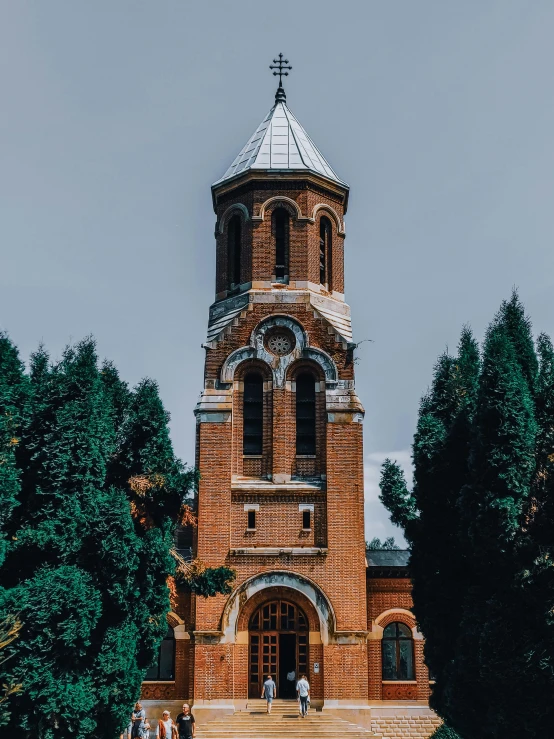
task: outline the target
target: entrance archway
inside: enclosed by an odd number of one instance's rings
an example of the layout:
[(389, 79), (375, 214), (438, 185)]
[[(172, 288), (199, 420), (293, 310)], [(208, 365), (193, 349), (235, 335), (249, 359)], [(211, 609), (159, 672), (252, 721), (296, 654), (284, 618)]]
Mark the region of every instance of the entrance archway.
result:
[(263, 682), (268, 674), (272, 675), (277, 687), (277, 696), (281, 698), (294, 698), (296, 694), (296, 682), (300, 674), (308, 672), (309, 626), (305, 613), (296, 605), (285, 599), (277, 599), (261, 604), (252, 615), (249, 622), (249, 698), (260, 698)]

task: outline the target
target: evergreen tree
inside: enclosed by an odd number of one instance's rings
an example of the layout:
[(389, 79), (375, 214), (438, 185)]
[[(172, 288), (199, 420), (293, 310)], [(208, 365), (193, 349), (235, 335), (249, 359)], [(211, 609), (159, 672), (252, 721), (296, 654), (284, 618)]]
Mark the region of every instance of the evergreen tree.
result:
[(0, 332), (0, 567), (5, 557), (8, 524), (18, 503), (21, 483), (16, 457), (16, 452), (20, 443), (21, 429), (28, 406), (28, 380), (24, 373), (23, 364), (19, 358), (17, 350), (5, 333)]
[[(168, 583), (176, 568), (171, 552), (173, 531), (183, 503), (190, 499), (197, 476), (174, 456), (168, 429), (169, 416), (164, 409), (155, 383), (146, 379), (132, 392), (120, 379), (114, 366), (106, 362), (99, 371), (94, 342), (90, 338), (66, 350), (60, 362), (52, 365), (43, 347), (32, 357), (29, 379), (24, 374), (14, 349), (8, 342), (0, 343), (0, 366), (10, 369), (0, 380), (0, 402), (8, 409), (9, 433), (19, 432), (19, 444), (8, 444), (10, 474), (0, 478), (0, 493), (11, 505), (11, 514), (3, 517), (0, 531), (6, 544), (5, 560), (0, 570), (0, 617), (16, 613), (23, 623), (17, 639), (7, 646), (9, 660), (4, 664), (5, 682), (23, 687), (7, 697), (6, 706), (11, 713), (7, 730), (42, 739), (81, 739), (92, 736), (111, 739), (119, 735), (139, 694), (145, 671), (157, 656), (158, 646), (167, 628), (166, 615), (170, 607)], [(228, 588), (233, 572), (219, 568), (199, 577), (199, 591), (220, 592)]]
[(366, 549), (375, 551), (380, 550), (399, 550), (402, 548), (396, 544), (394, 537), (388, 537), (382, 541), (377, 537), (376, 537), (366, 543)]
[[(477, 346), (467, 329), (463, 332), (456, 360), (444, 354), (435, 367), (433, 386), (422, 402), (413, 448), (414, 488), (411, 494), (386, 463), (383, 469), (382, 499), (391, 511), (391, 518), (402, 525), (411, 544), (410, 572), (413, 582), (414, 611), (426, 639), (425, 656), (436, 680), (431, 703), (452, 729), (441, 728), (437, 734), (456, 730), (463, 739), (523, 739), (550, 734), (554, 714), (551, 699), (554, 682), (554, 619), (551, 614), (554, 591), (551, 542), (554, 531), (554, 455), (554, 353), (548, 336), (539, 337), (536, 354), (530, 323), (515, 291), (501, 306), (487, 333), (480, 367)], [(516, 686), (519, 700), (511, 699)]]

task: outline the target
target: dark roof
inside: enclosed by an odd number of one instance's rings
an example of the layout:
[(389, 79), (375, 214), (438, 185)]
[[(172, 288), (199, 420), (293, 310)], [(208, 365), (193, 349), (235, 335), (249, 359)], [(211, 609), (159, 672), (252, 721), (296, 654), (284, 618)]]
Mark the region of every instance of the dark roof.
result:
[(379, 568), (407, 568), (410, 552), (409, 550), (379, 550), (367, 549), (366, 554), (368, 566), (370, 568), (374, 567)]

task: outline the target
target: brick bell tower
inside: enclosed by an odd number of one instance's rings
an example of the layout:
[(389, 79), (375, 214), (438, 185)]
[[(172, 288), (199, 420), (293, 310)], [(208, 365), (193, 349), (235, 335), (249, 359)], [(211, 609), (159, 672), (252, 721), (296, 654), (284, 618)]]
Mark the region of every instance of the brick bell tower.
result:
[[(344, 298), (344, 224), (349, 188), (334, 172), (286, 104), (286, 96), (280, 80), (274, 105), (221, 179), (212, 186), (216, 225), (216, 296), (210, 309), (203, 392), (195, 411), (197, 426), (196, 462), (200, 475), (195, 553), (208, 567), (226, 565), (237, 570), (232, 595), (192, 599), (191, 651), (195, 657), (191, 690), (195, 713), (206, 718), (216, 712), (233, 712), (250, 698), (259, 698), (264, 675), (273, 674), (280, 698), (295, 697), (293, 674), (307, 673), (312, 689), (312, 702), (334, 710), (368, 701), (366, 575), (364, 521), (362, 426), (364, 411), (355, 391), (350, 309)], [(282, 75), (285, 62), (280, 56), (277, 74)]]

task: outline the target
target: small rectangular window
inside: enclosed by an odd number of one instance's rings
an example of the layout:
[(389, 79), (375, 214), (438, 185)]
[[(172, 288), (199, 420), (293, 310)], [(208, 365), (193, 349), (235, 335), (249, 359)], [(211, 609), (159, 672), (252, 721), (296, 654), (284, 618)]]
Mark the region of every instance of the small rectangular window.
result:
[(256, 511), (254, 510), (248, 510), (247, 513), (247, 529), (252, 530), (256, 529)]
[(311, 511), (309, 510), (303, 510), (302, 513), (302, 528), (305, 530), (311, 530)]

